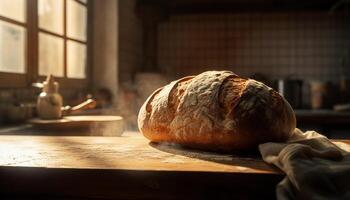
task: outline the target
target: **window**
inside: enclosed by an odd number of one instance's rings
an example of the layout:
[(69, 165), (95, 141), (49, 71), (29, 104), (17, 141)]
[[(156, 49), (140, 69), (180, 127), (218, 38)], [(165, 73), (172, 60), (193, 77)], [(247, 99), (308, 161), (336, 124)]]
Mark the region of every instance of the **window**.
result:
[[(80, 87), (86, 85), (87, 81), (87, 63), (88, 37), (87, 33), (88, 1), (78, 0), (0, 0), (0, 87), (22, 87), (30, 85), (33, 82), (44, 79), (46, 75), (51, 74), (57, 77), (63, 85), (67, 85)], [(75, 82), (80, 84), (70, 84)]]

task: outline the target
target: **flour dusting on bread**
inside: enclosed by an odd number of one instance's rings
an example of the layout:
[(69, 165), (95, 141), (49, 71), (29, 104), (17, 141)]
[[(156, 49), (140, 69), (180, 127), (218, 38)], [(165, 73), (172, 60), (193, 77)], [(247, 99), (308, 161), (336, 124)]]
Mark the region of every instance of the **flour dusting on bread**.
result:
[(251, 79), (244, 79), (229, 71), (208, 71), (195, 76), (185, 77), (176, 81), (174, 81), (160, 89), (151, 95), (140, 110), (138, 121), (140, 131), (149, 139), (154, 142), (169, 142), (184, 145), (195, 148), (219, 151), (229, 151), (255, 148), (259, 143), (273, 141), (284, 141), (291, 135), (296, 125), (294, 112), (286, 100), (275, 91), (262, 83)]

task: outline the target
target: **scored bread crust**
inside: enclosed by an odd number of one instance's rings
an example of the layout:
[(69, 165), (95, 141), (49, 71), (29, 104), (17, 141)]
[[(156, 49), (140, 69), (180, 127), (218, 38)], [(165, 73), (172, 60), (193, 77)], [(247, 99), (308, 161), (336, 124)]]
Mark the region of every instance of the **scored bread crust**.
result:
[(296, 126), (295, 114), (287, 101), (275, 91), (262, 83), (254, 80), (241, 78), (237, 75), (229, 71), (208, 71), (195, 76), (188, 76), (175, 81), (155, 91), (146, 101), (141, 108), (138, 117), (138, 124), (140, 132), (147, 138), (153, 142), (166, 142), (179, 144), (194, 148), (217, 151), (224, 151), (245, 150), (257, 147), (258, 144), (266, 142), (284, 142), (292, 133)]

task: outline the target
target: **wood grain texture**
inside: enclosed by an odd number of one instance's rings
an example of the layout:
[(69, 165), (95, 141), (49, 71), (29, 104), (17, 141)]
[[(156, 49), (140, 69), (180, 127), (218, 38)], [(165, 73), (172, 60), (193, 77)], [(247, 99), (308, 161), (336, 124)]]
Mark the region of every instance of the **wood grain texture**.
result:
[(174, 146), (151, 144), (142, 136), (138, 133), (127, 133), (120, 137), (92, 137), (70, 136), (39, 136), (5, 135), (0, 136), (0, 194), (3, 199), (23, 198), (28, 199), (48, 198), (53, 199), (184, 199), (214, 199), (218, 197), (222, 199), (231, 199), (235, 197), (247, 197), (251, 199), (264, 197), (269, 198), (273, 197), (275, 184), (283, 178), (283, 174), (266, 164), (256, 156), (250, 156), (226, 155), (207, 152), (195, 151)]
[(278, 173), (275, 169), (264, 163), (261, 159), (254, 156), (250, 157), (241, 157), (238, 155), (219, 154), (208, 152), (196, 151), (182, 148), (178, 146), (161, 145), (149, 143), (141, 134), (128, 133), (124, 136), (120, 137), (100, 137), (58, 136), (0, 136), (0, 166), (7, 166), (43, 167), (54, 168), (75, 168), (104, 169), (148, 170), (183, 171), (197, 171), (220, 172), (245, 173), (273, 174)]
[[(274, 168), (266, 164), (256, 155), (228, 155), (184, 149), (178, 146), (151, 144), (140, 134), (127, 132), (121, 137), (43, 136), (5, 135), (0, 136), (0, 199), (137, 199), (275, 199), (275, 186), (285, 176)], [(35, 134), (32, 129), (26, 134)]]
[[(100, 130), (104, 129), (105, 130), (109, 129), (109, 132), (113, 131), (113, 134), (109, 134), (109, 136), (119, 136), (123, 133), (124, 129), (124, 119), (120, 116), (96, 115), (78, 115), (76, 116), (66, 116), (60, 119), (49, 120), (45, 120), (36, 118), (28, 121), (33, 127), (39, 130), (54, 131), (70, 131), (73, 129), (81, 129)], [(96, 136), (106, 136), (103, 134), (93, 134)]]

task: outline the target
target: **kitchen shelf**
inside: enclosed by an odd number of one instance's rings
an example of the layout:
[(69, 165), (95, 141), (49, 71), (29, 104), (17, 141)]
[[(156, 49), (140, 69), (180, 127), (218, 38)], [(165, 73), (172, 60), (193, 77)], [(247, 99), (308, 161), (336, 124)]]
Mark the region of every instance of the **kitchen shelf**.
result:
[(295, 112), (297, 119), (299, 123), (312, 123), (326, 125), (346, 125), (350, 124), (350, 112), (342, 112), (331, 110), (295, 110)]

